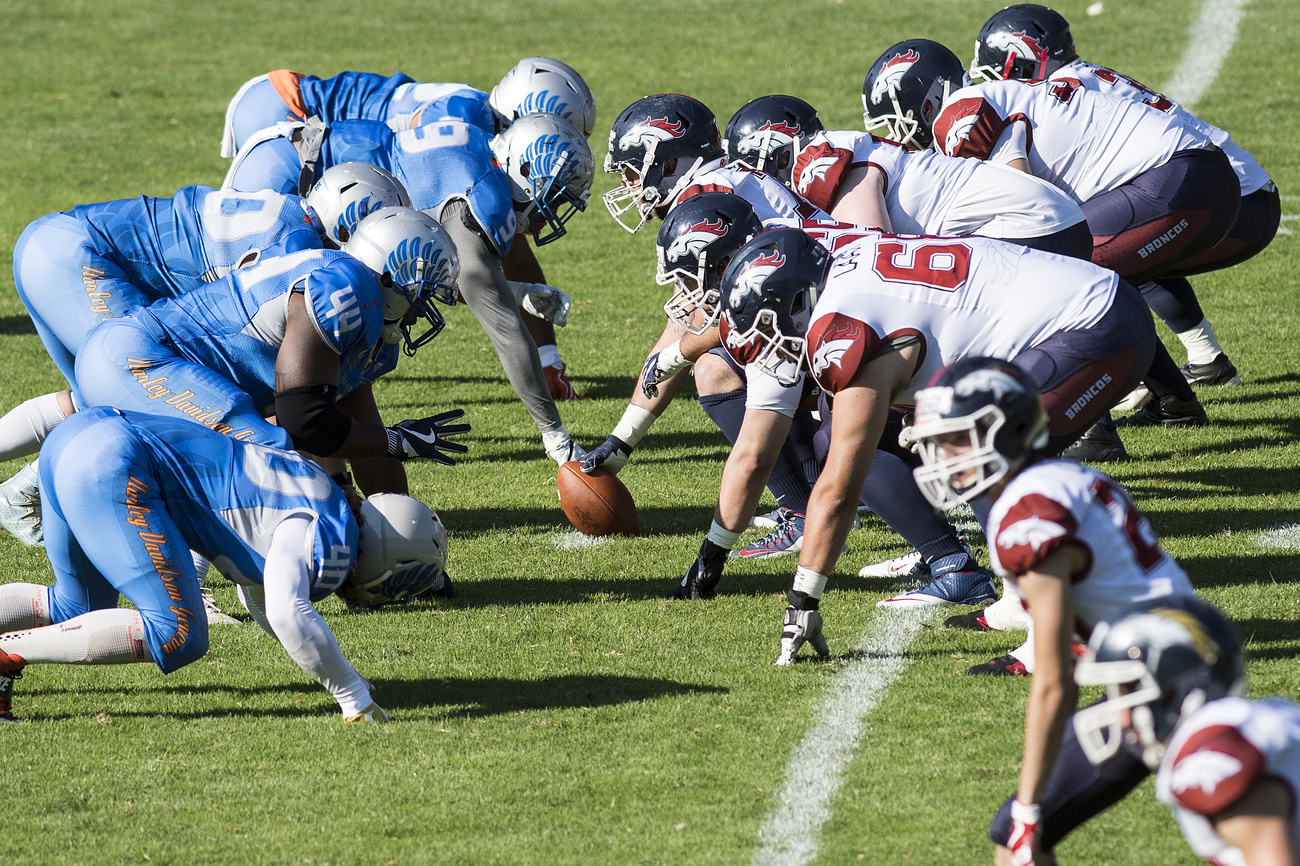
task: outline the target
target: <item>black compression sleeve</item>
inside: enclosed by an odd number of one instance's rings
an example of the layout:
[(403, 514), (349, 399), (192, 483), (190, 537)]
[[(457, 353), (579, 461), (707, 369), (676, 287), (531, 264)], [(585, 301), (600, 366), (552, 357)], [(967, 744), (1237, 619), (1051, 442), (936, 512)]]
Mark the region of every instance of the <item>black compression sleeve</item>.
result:
[(341, 448), (349, 435), (353, 419), (336, 406), (337, 385), (309, 385), (285, 390), (276, 394), (276, 411), (278, 424), (290, 435), (295, 448), (322, 457), (331, 456)]

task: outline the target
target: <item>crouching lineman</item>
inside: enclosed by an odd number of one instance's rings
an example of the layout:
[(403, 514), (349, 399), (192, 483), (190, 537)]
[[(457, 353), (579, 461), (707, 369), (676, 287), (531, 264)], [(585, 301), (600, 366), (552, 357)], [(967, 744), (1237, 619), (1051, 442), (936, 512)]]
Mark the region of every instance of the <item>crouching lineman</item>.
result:
[[(890, 406), (911, 407), (914, 393), (940, 368), (968, 357), (994, 355), (1011, 358), (1036, 381), (1049, 411), (1047, 450), (1056, 454), (1145, 375), (1153, 354), (1154, 327), (1139, 294), (1112, 272), (1088, 263), (984, 238), (948, 239), (870, 234), (842, 248), (833, 258), (805, 232), (776, 228), (757, 236), (736, 254), (722, 279), (722, 330), (724, 345), (737, 360), (756, 363), (782, 381), (791, 381), (805, 367), (834, 402), (829, 452), (810, 501), (799, 567), (790, 593), (778, 664), (790, 664), (806, 640), (825, 655), (819, 600), (851, 527), (857, 499), (870, 472)], [(981, 579), (994, 594), (987, 574), (971, 572), (937, 579), (921, 590), (940, 598), (970, 597), (974, 587), (954, 585)]]
[(1082, 751), (1092, 763), (1103, 766), (1130, 742), (1141, 749), (1144, 766), (1156, 772), (1156, 796), (1172, 808), (1179, 825), (1194, 853), (1207, 862), (1251, 866), (1292, 866), (1300, 862), (1300, 816), (1295, 805), (1300, 786), (1300, 706), (1280, 696), (1262, 700), (1244, 700), (1243, 664), (1239, 644), (1229, 623), (1207, 606), (1192, 612), (1157, 605), (1128, 615), (1093, 634), (1093, 659), (1079, 662), (1075, 679), (1081, 685), (1107, 685), (1108, 699), (1076, 713), (1074, 724)]
[[(370, 604), (407, 599), (445, 580), (446, 534), (436, 515), (422, 503), (401, 494), (378, 494), (365, 501), (350, 500), (322, 469), (299, 455), (236, 440), (189, 421), (96, 407), (79, 413), (57, 427), (45, 443), (41, 465), (46, 550), (56, 578), (53, 587), (21, 582), (0, 585), (0, 718), (12, 721), (12, 683), (30, 663), (119, 664), (152, 661), (166, 674), (202, 657), (208, 649), (207, 620), (189, 549), (201, 552), (238, 588), (240, 599), (258, 623), (339, 702), (345, 721), (377, 724), (388, 720), (366, 681), (348, 662), (328, 626), (312, 605), (336, 592), (351, 603)], [(137, 609), (117, 608), (120, 593)]]

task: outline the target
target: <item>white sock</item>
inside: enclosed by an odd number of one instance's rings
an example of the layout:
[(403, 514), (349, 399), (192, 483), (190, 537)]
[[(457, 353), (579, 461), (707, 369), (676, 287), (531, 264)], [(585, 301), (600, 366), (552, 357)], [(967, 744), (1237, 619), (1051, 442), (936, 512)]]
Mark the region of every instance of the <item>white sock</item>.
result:
[(0, 462), (37, 453), (41, 444), (52, 429), (65, 419), (63, 412), (59, 405), (58, 393), (51, 393), (25, 401), (0, 418)]
[(38, 584), (18, 582), (0, 585), (0, 633), (31, 629), (49, 625), (52, 621), (48, 611), (48, 587)]
[(983, 615), (990, 628), (998, 631), (1027, 629), (1032, 620), (1029, 614), (1024, 608), (1019, 596), (1011, 587), (1009, 582), (1004, 577), (1002, 597), (983, 611)]
[(559, 366), (563, 363), (556, 345), (552, 344), (538, 347), (538, 352), (539, 358), (543, 367), (552, 367)]
[(1022, 663), (1025, 667), (1028, 673), (1032, 674), (1034, 669), (1033, 631), (1031, 627), (1027, 635), (1026, 641), (1019, 647), (1011, 651), (1010, 655)]
[(196, 575), (201, 586), (205, 584), (205, 578), (209, 571), (210, 561), (202, 555), (196, 551), (190, 551)]
[(1217, 339), (1212, 326), (1208, 319), (1203, 319), (1199, 324), (1190, 330), (1176, 334), (1187, 350), (1189, 364), (1207, 364), (1213, 361), (1223, 350)]
[(152, 661), (144, 640), (143, 622), (137, 610), (118, 608), (92, 611), (59, 624), (7, 634), (0, 636), (0, 650), (21, 657), (29, 663), (94, 664), (123, 664)]

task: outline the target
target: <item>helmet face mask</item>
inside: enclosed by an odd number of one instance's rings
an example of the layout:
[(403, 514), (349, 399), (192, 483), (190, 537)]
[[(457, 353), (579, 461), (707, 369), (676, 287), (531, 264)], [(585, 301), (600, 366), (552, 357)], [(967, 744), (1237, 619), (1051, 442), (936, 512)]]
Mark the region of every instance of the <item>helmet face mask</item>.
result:
[(1058, 69), (1079, 58), (1065, 17), (1047, 7), (1033, 4), (1021, 4), (1003, 9), (989, 18), (978, 33), (969, 72), (972, 81), (1020, 80), (1032, 83), (1045, 80)]
[(1179, 724), (1207, 702), (1245, 693), (1244, 664), (1236, 631), (1217, 610), (1196, 598), (1173, 597), (1152, 602), (1109, 625), (1099, 624), (1090, 641), (1091, 658), (1079, 661), (1074, 677), (1080, 685), (1106, 685), (1107, 699), (1076, 712), (1074, 725), (1082, 749), (1092, 763), (1100, 764), (1126, 745), (1140, 749), (1144, 763), (1157, 769)]
[(975, 357), (960, 361), (938, 372), (930, 386), (915, 392), (915, 422), (911, 435), (919, 445), (923, 465), (913, 473), (921, 492), (933, 506), (946, 511), (983, 494), (1026, 464), (1048, 442), (1047, 419), (1036, 383), (1020, 369), (998, 359)]
[[(639, 99), (626, 108), (616, 120), (611, 130), (603, 171), (620, 175), (620, 184), (602, 196), (608, 211), (625, 230), (634, 233), (671, 204), (703, 164), (723, 157), (724, 153), (715, 118), (710, 110), (697, 100), (678, 94), (660, 94)], [(623, 217), (635, 208), (637, 218)]]
[[(405, 352), (410, 355), (437, 336), (445, 325), (442, 315), (431, 303), (435, 300), (452, 307), (458, 300), (459, 263), (454, 244), (447, 233), (432, 217), (409, 208), (389, 208), (374, 214), (362, 222), (344, 247), (344, 251), (363, 262), (378, 276), (384, 303), (384, 327), (382, 338), (387, 343), (402, 342)], [(421, 321), (428, 326), (417, 336), (412, 334)]]
[(385, 169), (368, 163), (350, 162), (335, 165), (325, 171), (302, 202), (308, 221), (328, 242), (337, 247), (347, 242), (362, 219), (383, 207), (390, 206), (409, 207), (411, 202), (405, 188), (397, 178)]
[(543, 245), (565, 235), (567, 221), (586, 208), (594, 172), (594, 160), (586, 140), (575, 127), (557, 116), (544, 114), (533, 114), (523, 117), (493, 141), (494, 153), (509, 178), (520, 225), (528, 226), (536, 244)]
[(868, 132), (883, 131), (886, 138), (915, 148), (930, 148), (933, 142), (932, 125), (948, 95), (969, 83), (965, 67), (949, 49), (939, 43), (923, 39), (913, 39), (898, 43), (885, 51), (871, 66), (863, 84), (864, 127)]
[(352, 572), (338, 593), (350, 607), (370, 608), (407, 601), (432, 587), (444, 572), (447, 555), (446, 531), (438, 516), (421, 501), (401, 494), (382, 493), (372, 495), (360, 504), (358, 519), (359, 528), (358, 549)]
[(708, 192), (693, 196), (676, 206), (665, 219), (656, 239), (656, 282), (660, 285), (673, 285), (676, 291), (664, 305), (665, 312), (675, 324), (693, 334), (699, 334), (717, 325), (721, 314), (721, 279), (726, 266), (739, 248), (764, 229), (748, 201), (730, 193)]
[(767, 173), (787, 186), (791, 184), (794, 159), (800, 140), (825, 129), (816, 110), (805, 101), (792, 96), (772, 95), (752, 100), (735, 113), (727, 125), (723, 140), (729, 167), (751, 169)]

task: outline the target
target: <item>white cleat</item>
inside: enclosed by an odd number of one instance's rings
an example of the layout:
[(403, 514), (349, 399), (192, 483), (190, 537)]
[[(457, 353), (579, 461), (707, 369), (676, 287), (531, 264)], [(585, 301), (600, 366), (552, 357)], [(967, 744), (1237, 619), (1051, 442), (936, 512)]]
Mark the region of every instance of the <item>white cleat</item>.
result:
[(1124, 413), (1140, 410), (1151, 399), (1152, 394), (1145, 385), (1140, 384), (1113, 407), (1112, 411)]
[(41, 516), (41, 503), (37, 462), (33, 461), (0, 486), (0, 524), (25, 546), (41, 546), (43, 542), (43, 532)]
[(205, 588), (201, 589), (208, 625), (242, 625), (241, 621), (223, 612), (216, 604), (211, 589)]
[(912, 573), (921, 561), (921, 552), (914, 550), (900, 557), (865, 566), (859, 571), (859, 577), (884, 577), (895, 578), (904, 576)]
[(779, 519), (781, 508), (780, 507), (770, 512), (753, 516), (750, 520), (748, 525), (752, 528), (775, 529), (779, 524)]

